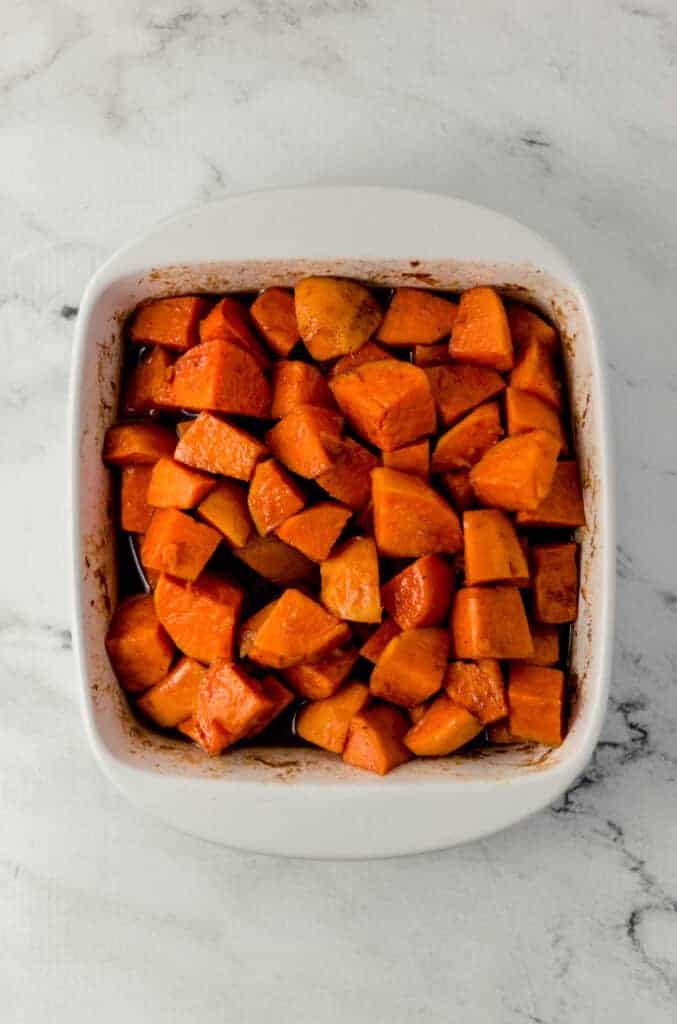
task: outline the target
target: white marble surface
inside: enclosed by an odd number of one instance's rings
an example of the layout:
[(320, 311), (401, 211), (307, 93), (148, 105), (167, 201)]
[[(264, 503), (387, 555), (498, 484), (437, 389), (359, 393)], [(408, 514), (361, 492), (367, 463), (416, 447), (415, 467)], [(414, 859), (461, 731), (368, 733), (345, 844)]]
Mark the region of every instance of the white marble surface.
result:
[[(6, 1024), (221, 1021), (371, 1024), (462, 1019), (469, 1024), (673, 1022), (677, 1012), (677, 543), (677, 353), (674, 308), (677, 230), (677, 17), (671, 0), (569, 2), (402, 0), (115, 1), (27, 0), (3, 5), (0, 74), (0, 338), (0, 477), (3, 500), (0, 575), (0, 988)], [(273, 185), (321, 182), (394, 183), (454, 193), (512, 213), (556, 241), (578, 264), (596, 302), (606, 343), (618, 448), (619, 577), (618, 632), (611, 705), (595, 764), (562, 802), (523, 825), (467, 848), (408, 860), (341, 865), (279, 861), (234, 853), (186, 838), (139, 814), (112, 790), (92, 762), (80, 724), (70, 640), (66, 584), (65, 411), (73, 316), (85, 283), (100, 261), (123, 241), (169, 213), (225, 193)]]

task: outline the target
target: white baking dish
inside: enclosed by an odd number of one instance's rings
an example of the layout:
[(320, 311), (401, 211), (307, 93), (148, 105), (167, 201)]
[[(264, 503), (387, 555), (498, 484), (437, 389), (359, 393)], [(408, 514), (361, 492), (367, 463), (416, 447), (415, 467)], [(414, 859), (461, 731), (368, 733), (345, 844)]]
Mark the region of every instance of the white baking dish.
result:
[[(74, 641), (87, 729), (95, 755), (106, 774), (134, 802), (186, 832), (235, 847), (278, 854), (339, 858), (390, 856), (451, 846), (503, 828), (550, 803), (571, 784), (592, 756), (606, 706), (612, 637), (614, 536), (610, 441), (604, 380), (596, 328), (588, 300), (571, 266), (552, 246), (520, 224), (491, 211), (445, 196), (381, 188), (329, 188), (274, 191), (238, 196), (186, 213), (164, 224), (116, 254), (94, 276), (83, 299), (77, 323), (71, 385), (71, 424)], [(100, 461), (104, 430), (115, 419), (123, 317), (143, 298), (177, 292), (250, 290), (274, 283), (290, 285), (307, 273), (336, 273), (383, 285), (412, 284), (458, 290), (483, 282), (536, 304), (556, 322), (562, 332), (576, 438), (584, 485), (587, 527), (581, 531), (581, 598), (572, 649), (572, 671), (577, 687), (570, 732), (560, 749), (520, 747), (408, 764), (383, 779), (349, 768), (332, 755), (308, 748), (248, 748), (212, 760), (190, 744), (149, 732), (132, 715), (110, 668), (104, 648), (104, 637), (116, 591), (109, 473)]]

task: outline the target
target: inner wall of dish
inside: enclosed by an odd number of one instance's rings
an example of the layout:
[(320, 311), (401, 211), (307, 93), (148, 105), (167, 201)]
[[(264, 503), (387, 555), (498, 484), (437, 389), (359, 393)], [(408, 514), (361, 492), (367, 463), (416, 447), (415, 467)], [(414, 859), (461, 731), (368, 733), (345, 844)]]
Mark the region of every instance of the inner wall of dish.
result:
[(491, 284), (510, 297), (530, 302), (554, 321), (561, 330), (574, 433), (583, 481), (587, 526), (576, 534), (581, 546), (581, 579), (579, 617), (572, 634), (571, 665), (573, 692), (570, 730), (564, 745), (554, 752), (527, 745), (489, 749), (445, 759), (417, 760), (399, 770), (397, 776), (456, 777), (506, 777), (527, 770), (542, 770), (566, 756), (583, 724), (591, 685), (596, 678), (593, 646), (595, 598), (601, 587), (601, 547), (597, 533), (599, 490), (599, 443), (591, 392), (593, 378), (585, 321), (575, 295), (549, 276), (530, 266), (402, 261), (380, 263), (338, 260), (199, 265), (159, 268), (114, 282), (100, 298), (91, 316), (81, 382), (80, 465), (81, 572), (89, 697), (96, 726), (111, 756), (165, 772), (204, 775), (293, 778), (337, 778), (353, 772), (332, 756), (311, 748), (249, 747), (212, 760), (192, 745), (151, 732), (135, 719), (119, 687), (105, 655), (104, 638), (116, 592), (111, 475), (102, 464), (100, 456), (104, 433), (116, 416), (122, 347), (121, 334), (125, 318), (140, 300), (170, 294), (244, 292), (275, 284), (290, 286), (306, 274), (341, 274), (383, 287), (407, 285), (459, 292), (478, 284)]

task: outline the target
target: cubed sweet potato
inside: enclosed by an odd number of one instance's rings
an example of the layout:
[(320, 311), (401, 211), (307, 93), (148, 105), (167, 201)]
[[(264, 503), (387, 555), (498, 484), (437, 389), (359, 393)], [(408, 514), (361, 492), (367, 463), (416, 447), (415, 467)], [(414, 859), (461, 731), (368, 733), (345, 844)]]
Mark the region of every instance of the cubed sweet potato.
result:
[(318, 662), (299, 665), (282, 670), (282, 675), (296, 693), (304, 699), (317, 700), (329, 697), (337, 691), (349, 676), (359, 657), (358, 652), (352, 647), (332, 651), (327, 657)]
[(464, 292), (460, 300), (457, 317), (453, 328), (450, 349), (453, 358), (463, 362), (492, 367), (501, 372), (510, 370), (513, 365), (513, 350), (509, 326), (502, 299), (494, 289), (489, 287), (477, 287)]
[(450, 639), (448, 630), (440, 627), (429, 627), (418, 629), (404, 630), (390, 640), (376, 663), (370, 678), (370, 690), (373, 696), (404, 707), (411, 707), (426, 700), (440, 689), (446, 669), (449, 651)]
[(233, 554), (255, 572), (272, 583), (282, 586), (311, 578), (316, 574), (316, 566), (301, 552), (273, 536), (261, 537), (254, 534), (244, 546), (235, 548)]
[(219, 531), (231, 547), (242, 547), (250, 537), (253, 527), (247, 504), (247, 491), (242, 485), (230, 480), (222, 480), (198, 506), (197, 513), (205, 522)]
[(404, 744), (403, 739), (409, 728), (409, 723), (405, 715), (396, 708), (385, 705), (377, 705), (366, 709), (353, 716), (349, 724), (348, 733), (343, 753), (343, 761), (352, 766), (383, 775), (412, 758), (412, 754)]
[(222, 577), (210, 572), (204, 572), (198, 581), (189, 582), (164, 574), (160, 578), (155, 589), (154, 598), (157, 617), (178, 648), (185, 654), (200, 662), (208, 664), (220, 658), (233, 659), (235, 637), (244, 595), (241, 589)]
[(407, 709), (407, 714), (412, 725), (417, 724), (424, 716), (431, 705), (428, 703), (423, 703)]
[(380, 462), (374, 454), (351, 438), (345, 437), (341, 451), (336, 456), (331, 467), (316, 477), (315, 482), (333, 498), (357, 511), (362, 510), (371, 498), (371, 471)]
[(533, 653), (533, 645), (521, 595), (517, 588), (508, 586), (490, 587), (464, 587), (457, 591), (453, 602), (450, 622), (454, 657), (459, 659), (510, 658), (530, 658)]
[(266, 442), (277, 459), (298, 475), (312, 480), (331, 468), (336, 457), (343, 447), (342, 431), (344, 418), (336, 412), (322, 407), (301, 404), (289, 413), (266, 434)]
[(381, 322), (383, 313), (373, 294), (367, 288), (355, 281), (330, 277), (307, 277), (298, 282), (295, 289), (295, 308), (300, 335), (311, 356), (318, 361), (328, 360), (359, 349), (372, 335)]
[(428, 439), (424, 439), (383, 454), (383, 465), (416, 475), (426, 480), (430, 477), (430, 447)]
[(270, 369), (271, 363), (269, 355), (259, 341), (253, 330), (248, 310), (238, 301), (230, 297), (225, 297), (219, 301), (199, 324), (199, 336), (202, 343), (217, 340), (223, 340), (234, 344), (250, 354), (262, 370)]
[(129, 332), (129, 339), (136, 344), (147, 345), (151, 344), (160, 345), (178, 351), (185, 351), (198, 342), (198, 322), (207, 309), (207, 302), (204, 298), (193, 296), (185, 296), (153, 300), (140, 305), (132, 321)]
[(519, 354), (513, 370), (510, 374), (510, 386), (534, 394), (558, 411), (562, 410), (562, 400), (561, 385), (556, 374), (551, 354), (540, 342), (532, 340), (524, 345)]
[(448, 697), (457, 704), (465, 708), (484, 725), (504, 718), (508, 713), (508, 707), (504, 681), (499, 662), (494, 659), (480, 659), (476, 661), (453, 661), (449, 664), (444, 681), (444, 686)]
[(177, 441), (173, 430), (159, 424), (145, 422), (139, 423), (120, 424), (109, 427), (105, 434), (102, 458), (107, 465), (153, 465), (164, 456), (173, 456)]
[(509, 728), (512, 735), (520, 739), (538, 742), (550, 746), (558, 746), (564, 738), (565, 688), (565, 678), (562, 671), (545, 667), (516, 665), (511, 667), (508, 681)]
[(216, 339), (196, 346), (177, 359), (167, 372), (164, 386), (156, 397), (158, 405), (178, 409), (219, 412), (262, 418), (269, 418), (272, 396), (271, 387), (260, 366), (250, 353), (234, 343)]
[(144, 415), (156, 407), (156, 397), (163, 388), (167, 372), (172, 365), (175, 357), (170, 350), (159, 346), (154, 346), (148, 351), (143, 353), (137, 364), (130, 372), (124, 388), (121, 404), (121, 408), (124, 415)]
[(404, 738), (404, 743), (417, 756), (445, 756), (464, 746), (477, 736), (482, 730), (482, 723), (465, 708), (455, 703), (445, 694), (440, 694), (427, 709), (421, 719), (409, 729)]
[(534, 429), (545, 430), (552, 434), (558, 439), (561, 453), (567, 453), (567, 442), (561, 418), (552, 406), (545, 402), (538, 396), (511, 386), (507, 388), (505, 395), (505, 403), (507, 430), (508, 435), (512, 435), (524, 433)]
[(540, 316), (524, 305), (517, 303), (510, 303), (507, 307), (507, 315), (514, 348), (517, 352), (526, 344), (533, 340), (538, 341), (551, 351), (556, 351), (559, 346), (559, 338), (556, 330)]
[(441, 297), (433, 292), (414, 288), (401, 287), (396, 289), (377, 334), (378, 340), (392, 346), (429, 345), (449, 336), (456, 320), (458, 309), (457, 304)]
[(137, 702), (137, 706), (145, 715), (162, 728), (172, 728), (195, 714), (198, 689), (206, 670), (202, 664), (188, 657), (182, 657), (171, 670), (168, 675), (144, 694)]
[(352, 514), (351, 509), (337, 503), (328, 501), (322, 501), (309, 508), (304, 510), (286, 520), (276, 531), (280, 539), (296, 548), (313, 561), (322, 562), (327, 558)]
[(435, 407), (425, 371), (411, 364), (392, 359), (365, 363), (351, 372), (341, 374), (329, 382), (337, 403), (358, 434), (384, 451), (391, 451), (434, 432), (436, 423)]
[(120, 524), (122, 529), (128, 532), (143, 533), (148, 529), (153, 513), (153, 508), (148, 503), (148, 488), (153, 470), (153, 466), (139, 465), (129, 465), (122, 468), (121, 475), (120, 498)]
[(241, 659), (247, 658), (253, 644), (256, 634), (261, 626), (266, 620), (271, 613), (274, 607), (277, 602), (276, 598), (247, 618), (240, 626), (238, 636), (238, 652)]
[(214, 477), (202, 471), (191, 468), (171, 458), (163, 457), (153, 467), (147, 494), (148, 505), (160, 508), (190, 509), (196, 506), (214, 488), (216, 481)]
[(369, 700), (369, 691), (367, 686), (357, 682), (349, 683), (336, 693), (323, 699), (315, 700), (301, 708), (296, 717), (295, 729), (297, 735), (316, 746), (334, 753), (341, 754), (345, 745), (351, 719), (366, 707)]
[(309, 662), (321, 660), (333, 650), (348, 643), (351, 637), (349, 628), (328, 612), (320, 605), (296, 589), (288, 588), (282, 594), (269, 615), (256, 632), (253, 644), (249, 651), (250, 659), (270, 668), (286, 668)]
[(385, 649), (390, 640), (401, 632), (401, 628), (392, 618), (385, 618), (377, 628), (365, 641), (360, 649), (360, 655), (375, 664)]
[(426, 371), (440, 422), (446, 426), (452, 425), (473, 409), (504, 390), (505, 383), (501, 375), (491, 368), (454, 362), (446, 365), (429, 367)]
[(494, 401), (480, 405), (453, 426), (439, 438), (432, 454), (432, 469), (435, 474), (473, 466), (480, 460), (484, 453), (494, 446), (503, 433), (498, 403)]
[(374, 342), (368, 341), (356, 351), (343, 356), (334, 363), (329, 372), (330, 379), (342, 374), (351, 371), (367, 363), (379, 361), (386, 359), (394, 358), (389, 351)]
[(463, 512), (465, 579), (468, 585), (498, 582), (524, 586), (529, 578), (529, 570), (526, 558), (512, 523), (504, 512), (494, 509), (481, 509)]
[(476, 498), (470, 480), (470, 472), (467, 468), (440, 474), (440, 482), (450, 497), (456, 512), (461, 513), (477, 504)]
[(430, 345), (416, 345), (414, 349), (414, 364), (423, 368), (438, 366), (450, 363), (451, 359), (448, 341), (442, 342)]
[(196, 580), (218, 546), (221, 536), (217, 531), (206, 525), (195, 521), (191, 517), (176, 509), (156, 509), (142, 543), (141, 552), (141, 561), (144, 568), (152, 569), (188, 580)]
[(534, 430), (529, 432), (506, 438), (490, 448), (473, 467), (470, 474), (470, 480), (476, 495), (484, 504), (510, 510), (534, 510), (550, 492), (555, 473), (559, 443), (552, 434), (541, 430)]
[(276, 363), (273, 373), (273, 397), (270, 417), (277, 419), (282, 418), (300, 405), (307, 405), (335, 409), (335, 403), (328, 385), (319, 369), (314, 365), (298, 360), (281, 360)]
[(259, 295), (250, 308), (251, 318), (271, 349), (280, 357), (286, 357), (300, 339), (296, 317), (294, 297), (293, 293), (280, 287), (272, 287), (265, 290)]
[(578, 592), (577, 545), (573, 543), (533, 546), (532, 555), (534, 571), (533, 582), (533, 608), (535, 617), (538, 621), (551, 624), (560, 624), (574, 621), (577, 613)]
[(259, 734), (293, 699), (292, 693), (271, 675), (259, 680), (251, 676), (240, 667), (225, 660), (219, 660), (208, 669), (199, 688), (197, 699), (196, 716), (200, 729), (206, 729), (215, 720), (228, 736), (229, 745), (241, 739)]
[(557, 625), (530, 621), (529, 626), (533, 642), (534, 652), (531, 657), (523, 660), (527, 664), (546, 666), (554, 666), (560, 659), (560, 639)]
[(557, 463), (551, 487), (544, 499), (531, 511), (519, 511), (516, 518), (518, 524), (531, 527), (559, 527), (573, 528), (585, 525), (585, 517), (582, 493), (577, 464), (575, 460), (565, 460)]
[(194, 715), (181, 722), (177, 727), (178, 731), (199, 745), (211, 756), (219, 754), (235, 741), (214, 719), (204, 723), (204, 729), (199, 725), (196, 716)]
[(248, 508), (259, 535), (264, 536), (273, 531), (291, 516), (299, 512), (305, 505), (305, 495), (288, 472), (272, 458), (257, 464), (248, 492)]
[(174, 646), (156, 614), (152, 595), (129, 596), (119, 604), (113, 616), (108, 629), (105, 642), (108, 655), (120, 685), (126, 690), (133, 693), (141, 692), (159, 682), (168, 672), (174, 653)]
[(380, 554), (387, 557), (415, 558), (434, 553), (454, 553), (462, 548), (463, 543), (460, 525), (457, 515), (445, 500), (427, 484), (416, 477), (390, 468), (380, 467), (372, 470), (372, 491), (375, 539)]
[(321, 599), (326, 608), (339, 618), (357, 622), (376, 623), (381, 622), (381, 608), (378, 555), (374, 542), (369, 536), (349, 539), (339, 546), (321, 565)]
[(257, 463), (268, 454), (266, 446), (250, 433), (214, 415), (204, 412), (196, 418), (182, 436), (176, 448), (175, 458), (187, 465), (213, 473), (245, 481), (250, 481)]
[(454, 588), (454, 578), (450, 567), (446, 560), (435, 553), (418, 559), (395, 576), (381, 590), (383, 607), (403, 630), (437, 625), (443, 622), (449, 610)]

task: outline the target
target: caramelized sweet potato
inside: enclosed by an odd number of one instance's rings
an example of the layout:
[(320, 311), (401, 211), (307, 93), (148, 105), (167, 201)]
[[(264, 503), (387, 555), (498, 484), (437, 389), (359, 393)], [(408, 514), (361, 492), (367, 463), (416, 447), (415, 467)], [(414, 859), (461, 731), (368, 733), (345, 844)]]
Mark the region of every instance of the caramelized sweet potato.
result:
[(449, 336), (456, 320), (458, 309), (457, 304), (423, 289), (401, 287), (396, 289), (382, 323), (377, 332), (378, 341), (394, 346), (429, 345)]
[(249, 539), (245, 545), (234, 549), (233, 554), (257, 573), (272, 583), (282, 586), (312, 578), (316, 571), (314, 564), (299, 551), (273, 536), (261, 537), (255, 535)]
[(452, 646), (455, 657), (461, 659), (508, 658), (530, 658), (533, 654), (533, 645), (521, 596), (517, 588), (508, 586), (490, 587), (465, 587), (458, 590), (453, 601), (450, 623), (452, 636)]
[(373, 669), (370, 680), (370, 690), (372, 695), (404, 707), (412, 707), (426, 700), (440, 689), (447, 665), (450, 640), (448, 630), (437, 627), (403, 630), (388, 643)]
[(577, 545), (573, 543), (562, 543), (532, 547), (532, 556), (534, 568), (533, 593), (533, 607), (535, 618), (540, 622), (552, 624), (560, 624), (574, 621), (576, 617), (578, 596)]
[(185, 296), (152, 300), (139, 306), (130, 326), (129, 337), (133, 343), (144, 345), (161, 345), (177, 351), (184, 351), (196, 344), (198, 337), (198, 322), (206, 311), (207, 303), (204, 298), (193, 296)]
[(559, 443), (552, 434), (541, 430), (534, 430), (529, 432), (506, 438), (488, 450), (471, 471), (470, 480), (476, 495), (484, 504), (510, 510), (534, 510), (550, 492), (555, 473)]
[(391, 618), (385, 618), (375, 631), (369, 636), (360, 649), (360, 655), (367, 660), (375, 664), (378, 660), (385, 649), (390, 640), (401, 632), (399, 625)]
[(276, 531), (279, 538), (296, 548), (313, 561), (321, 562), (327, 559), (333, 547), (351, 516), (351, 510), (339, 504), (328, 501), (322, 501), (287, 519)]
[(559, 343), (557, 330), (526, 306), (518, 303), (510, 303), (507, 308), (507, 315), (514, 348), (518, 351), (526, 344), (533, 340), (538, 341), (551, 351), (557, 350)]
[(342, 357), (335, 362), (330, 371), (329, 376), (333, 378), (341, 374), (357, 369), (358, 367), (370, 362), (380, 361), (385, 359), (394, 358), (388, 351), (381, 346), (368, 340), (361, 348)]
[(122, 467), (121, 476), (120, 499), (120, 524), (122, 529), (128, 532), (143, 533), (148, 529), (153, 513), (153, 507), (147, 503), (148, 488), (153, 470), (153, 466), (139, 465), (130, 465)]
[(534, 394), (558, 411), (562, 410), (562, 401), (561, 386), (556, 374), (550, 353), (540, 342), (532, 340), (526, 343), (520, 352), (514, 367), (510, 375), (510, 386)]
[(449, 664), (444, 682), (444, 686), (448, 697), (457, 704), (465, 708), (484, 725), (504, 718), (509, 713), (503, 676), (498, 660), (492, 659), (481, 659), (476, 661), (454, 661)]
[(342, 433), (343, 417), (331, 410), (317, 406), (300, 405), (289, 413), (266, 434), (266, 441), (276, 458), (295, 473), (308, 479), (314, 479), (331, 468), (336, 457), (343, 447)]
[(189, 509), (195, 507), (214, 488), (216, 481), (213, 476), (196, 469), (190, 468), (171, 458), (163, 457), (153, 467), (147, 494), (148, 505), (160, 508)]
[(511, 666), (508, 685), (509, 717), (509, 728), (512, 735), (520, 739), (533, 741), (556, 747), (562, 742), (564, 734), (564, 710), (565, 682), (564, 674), (560, 670), (544, 667), (521, 665)]
[(392, 359), (365, 363), (351, 372), (342, 374), (332, 380), (330, 385), (337, 403), (358, 434), (384, 451), (392, 451), (435, 431), (436, 418), (433, 399), (425, 372), (418, 367)]
[(318, 361), (328, 360), (357, 350), (369, 339), (381, 322), (383, 315), (376, 299), (366, 287), (352, 280), (329, 277), (308, 277), (298, 282), (295, 289), (295, 306), (298, 325), (302, 339), (311, 356)]
[(381, 622), (381, 607), (378, 556), (374, 542), (370, 537), (351, 538), (339, 546), (334, 553), (321, 564), (321, 599), (326, 608), (339, 618), (357, 622), (376, 623)]
[(519, 511), (516, 518), (518, 524), (531, 527), (561, 527), (572, 528), (585, 525), (585, 517), (581, 487), (576, 460), (565, 460), (557, 463), (551, 488), (539, 505), (531, 511)]
[(533, 642), (534, 652), (531, 657), (523, 660), (525, 664), (545, 666), (553, 666), (559, 661), (560, 651), (559, 631), (556, 625), (530, 621), (529, 626)]
[(108, 629), (105, 642), (108, 655), (120, 685), (129, 692), (136, 693), (144, 690), (159, 682), (168, 672), (174, 653), (174, 646), (155, 613), (152, 595), (129, 596), (119, 604), (113, 616)]
[(238, 641), (238, 652), (241, 659), (247, 658), (254, 642), (256, 634), (271, 613), (274, 607), (277, 602), (277, 598), (257, 611), (242, 623), (239, 630)]
[(272, 287), (265, 290), (259, 295), (250, 308), (251, 318), (271, 349), (280, 357), (286, 357), (300, 339), (296, 317), (294, 297), (291, 292), (279, 287)]
[(498, 582), (524, 586), (529, 578), (529, 570), (525, 555), (511, 521), (502, 511), (494, 509), (482, 509), (465, 512), (463, 516), (465, 579), (468, 585)]
[(372, 470), (372, 493), (374, 513), (374, 528), (376, 543), (380, 554), (389, 557), (415, 558), (434, 553), (454, 553), (462, 548), (462, 535), (458, 518), (450, 506), (429, 486), (417, 477), (389, 468), (382, 467)]
[(207, 671), (200, 686), (197, 697), (196, 718), (200, 730), (208, 729), (212, 722), (216, 722), (228, 737), (228, 745), (241, 739), (259, 734), (293, 700), (293, 695), (274, 676), (268, 676), (261, 680), (255, 679), (238, 666), (223, 660), (214, 663)]
[(258, 533), (262, 536), (272, 532), (287, 519), (300, 511), (305, 506), (305, 496), (288, 472), (272, 458), (257, 464), (248, 493), (248, 505), (251, 516)]
[(335, 404), (330, 390), (320, 370), (315, 365), (297, 360), (282, 360), (276, 363), (273, 374), (273, 397), (271, 411), (272, 418), (278, 419), (284, 417), (300, 405), (307, 405), (335, 409)]
[(332, 497), (356, 511), (362, 510), (371, 498), (371, 470), (378, 465), (378, 459), (368, 450), (347, 436), (343, 442), (343, 448), (336, 456), (331, 467), (316, 477), (315, 482)]
[(206, 670), (199, 662), (187, 657), (182, 657), (163, 680), (156, 684), (138, 700), (137, 706), (145, 715), (162, 728), (170, 728), (178, 726), (181, 722), (195, 714), (198, 689)]
[(469, 468), (478, 462), (484, 453), (496, 443), (503, 433), (497, 402), (489, 402), (479, 406), (458, 422), (439, 438), (432, 455), (432, 469), (434, 473), (446, 472), (461, 468)]
[(470, 480), (470, 473), (467, 468), (441, 474), (440, 479), (442, 485), (449, 495), (456, 511), (460, 513), (476, 505), (476, 498)]
[(343, 752), (343, 759), (345, 763), (383, 776), (396, 767), (409, 761), (412, 755), (402, 741), (408, 730), (409, 724), (404, 714), (396, 708), (385, 705), (377, 705), (368, 708), (355, 715), (350, 721), (347, 738)]
[(308, 662), (320, 660), (336, 648), (345, 645), (351, 636), (349, 628), (314, 601), (296, 589), (288, 588), (283, 593), (268, 616), (257, 631), (249, 655), (250, 659), (265, 666), (284, 669)]
[(234, 655), (234, 641), (244, 596), (242, 590), (222, 577), (210, 572), (204, 572), (196, 582), (189, 582), (164, 574), (159, 579), (154, 593), (155, 608), (158, 618), (176, 645), (183, 653), (200, 662), (208, 664), (220, 658), (232, 659)]
[(427, 709), (421, 719), (409, 729), (404, 738), (404, 743), (416, 756), (445, 756), (464, 746), (477, 736), (482, 731), (482, 723), (465, 708), (455, 703), (445, 694), (440, 694)]
[(232, 343), (250, 354), (262, 370), (270, 369), (271, 359), (253, 332), (248, 310), (235, 299), (226, 296), (217, 303), (199, 325), (199, 333), (201, 342), (220, 340)]
[(108, 465), (153, 465), (164, 456), (172, 456), (176, 446), (176, 435), (170, 428), (150, 422), (122, 424), (109, 427), (105, 436), (103, 448), (103, 461)]
[(393, 451), (383, 453), (383, 465), (416, 475), (427, 481), (430, 476), (430, 450), (428, 438), (404, 446)]
[(296, 733), (308, 742), (334, 753), (341, 754), (345, 745), (351, 719), (366, 707), (369, 700), (369, 691), (367, 686), (358, 682), (349, 683), (335, 694), (319, 700), (315, 700), (301, 708), (296, 717)]
[(184, 513), (175, 509), (156, 509), (142, 543), (141, 552), (141, 561), (144, 568), (170, 574), (188, 580), (196, 580), (218, 546), (221, 538), (219, 533), (210, 527), (197, 522)]
[(381, 593), (383, 606), (401, 629), (411, 629), (437, 625), (443, 622), (448, 613), (454, 588), (454, 577), (448, 564), (440, 555), (432, 554), (418, 559), (399, 573), (383, 586)]
[(198, 506), (197, 513), (205, 522), (219, 531), (231, 547), (242, 547), (250, 537), (253, 527), (247, 504), (247, 492), (243, 486), (231, 480), (222, 480)]
[(315, 663), (295, 666), (282, 670), (282, 675), (296, 693), (304, 699), (317, 700), (327, 698), (334, 694), (349, 676), (359, 657), (358, 652), (352, 647), (332, 651), (324, 660)]
[(440, 422), (446, 426), (450, 426), (476, 407), (503, 391), (505, 383), (501, 375), (491, 368), (460, 363), (429, 367), (426, 372)]
[(214, 719), (203, 723), (204, 728), (199, 725), (196, 716), (194, 715), (182, 722), (177, 727), (178, 731), (199, 745), (211, 756), (220, 754), (235, 741)]
[(175, 459), (195, 468), (245, 481), (251, 480), (256, 465), (267, 453), (267, 448), (256, 437), (226, 421), (209, 413), (203, 412), (197, 417), (183, 434), (176, 448)]
[(507, 428), (508, 435), (521, 434), (535, 429), (547, 431), (555, 436), (559, 442), (561, 454), (567, 452), (567, 443), (563, 425), (559, 416), (552, 406), (545, 402), (538, 396), (511, 386), (507, 388), (505, 395), (505, 404)]
[(271, 402), (271, 387), (260, 366), (251, 354), (234, 343), (217, 339), (195, 346), (177, 359), (167, 372), (164, 386), (157, 395), (157, 405), (178, 409), (201, 410), (250, 416), (256, 418), (269, 418)]
[(453, 358), (463, 362), (492, 367), (501, 372), (510, 370), (513, 365), (513, 351), (510, 331), (506, 314), (501, 298), (492, 287), (477, 287), (464, 292), (461, 298), (450, 344), (450, 351)]
[(161, 346), (154, 346), (149, 351), (144, 353), (135, 367), (131, 370), (124, 389), (121, 406), (122, 414), (127, 415), (143, 415), (154, 409), (157, 403), (155, 398), (163, 388), (167, 372), (174, 362), (174, 356), (171, 351)]
[(420, 367), (425, 368), (443, 365), (451, 362), (451, 358), (448, 341), (442, 342), (430, 345), (416, 345), (414, 351), (414, 364)]

